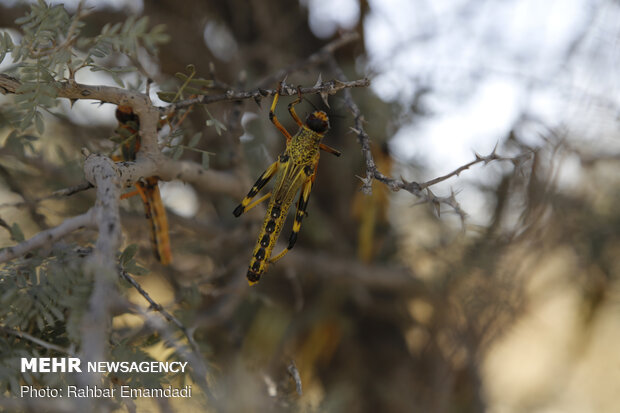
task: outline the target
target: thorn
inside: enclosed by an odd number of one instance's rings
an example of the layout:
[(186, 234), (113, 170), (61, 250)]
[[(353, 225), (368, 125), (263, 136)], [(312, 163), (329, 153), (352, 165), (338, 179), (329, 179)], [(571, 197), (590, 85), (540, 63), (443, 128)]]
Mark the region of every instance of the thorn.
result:
[(320, 95), (325, 105), (329, 108), (330, 108), (328, 101), (328, 93), (326, 92), (321, 92)]
[(322, 78), (321, 73), (319, 73), (317, 81), (314, 86), (316, 88), (320, 87), (322, 83)]
[(288, 76), (288, 72), (280, 82), (279, 84), (279, 88), (278, 88), (280, 92), (284, 89), (286, 88), (286, 80)]
[(430, 201), (436, 212), (438, 217), (440, 217), (440, 201), (439, 203), (436, 197), (429, 188), (426, 188), (427, 192), (430, 198)]
[(257, 96), (255, 96), (254, 99), (255, 102), (260, 109), (261, 107), (261, 97)]
[(495, 157), (496, 155), (496, 151), (498, 147), (499, 141), (497, 141), (495, 145), (491, 154), (491, 156)]

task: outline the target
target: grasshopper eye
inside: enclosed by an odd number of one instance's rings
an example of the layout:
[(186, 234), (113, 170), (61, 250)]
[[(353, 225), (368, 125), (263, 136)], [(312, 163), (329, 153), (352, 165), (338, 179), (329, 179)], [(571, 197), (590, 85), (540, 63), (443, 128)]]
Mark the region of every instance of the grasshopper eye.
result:
[(315, 111), (308, 116), (306, 120), (306, 124), (308, 128), (317, 133), (322, 134), (326, 132), (330, 127), (328, 118), (325, 112), (321, 111)]

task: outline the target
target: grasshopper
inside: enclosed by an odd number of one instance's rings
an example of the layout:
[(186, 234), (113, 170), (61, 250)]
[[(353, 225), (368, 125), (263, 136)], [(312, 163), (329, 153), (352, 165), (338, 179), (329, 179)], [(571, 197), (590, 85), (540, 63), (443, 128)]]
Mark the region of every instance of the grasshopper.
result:
[[(288, 105), (288, 111), (299, 127), (296, 135), (291, 135), (278, 120), (275, 114), (275, 109), (284, 84), (283, 80), (279, 85), (271, 106), (269, 114), (269, 119), (286, 138), (286, 148), (276, 161), (265, 170), (233, 213), (237, 217), (264, 201), (270, 198), (263, 224), (252, 256), (247, 274), (247, 278), (250, 286), (258, 282), (270, 263), (274, 263), (283, 257), (295, 245), (303, 218), (306, 214), (306, 209), (309, 197), (315, 178), (319, 159), (320, 149), (340, 157), (341, 153), (335, 149), (321, 143), (330, 126), (327, 114), (323, 111), (315, 111), (307, 116), (305, 123), (298, 117), (293, 107), (302, 101), (301, 88), (298, 86), (298, 98)], [(289, 209), (298, 191), (300, 192), (297, 204), (295, 218), (288, 245), (283, 251), (273, 257), (272, 253), (283, 226)], [(275, 175), (275, 183), (273, 189), (252, 203), (258, 193)]]
[[(152, 248), (155, 256), (163, 265), (167, 265), (171, 263), (172, 259), (166, 212), (161, 199), (157, 177), (148, 177), (135, 183), (136, 191), (122, 195), (121, 199), (127, 198), (138, 193), (143, 201), (146, 217), (150, 224), (151, 228), (150, 235)], [(134, 161), (141, 145), (140, 137), (138, 132), (139, 128), (139, 118), (133, 111), (131, 107), (120, 105), (116, 111), (116, 117), (119, 122), (119, 131), (122, 138), (124, 139), (121, 148), (121, 158), (125, 161)]]

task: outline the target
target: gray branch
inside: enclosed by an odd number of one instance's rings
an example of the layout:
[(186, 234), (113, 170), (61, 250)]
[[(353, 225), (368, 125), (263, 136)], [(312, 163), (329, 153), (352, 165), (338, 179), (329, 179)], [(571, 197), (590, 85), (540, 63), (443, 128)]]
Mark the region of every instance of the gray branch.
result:
[(53, 243), (75, 231), (85, 228), (95, 228), (95, 209), (92, 208), (83, 214), (69, 218), (56, 227), (45, 230), (38, 233), (31, 238), (19, 244), (12, 247), (8, 247), (0, 251), (0, 263), (9, 261), (17, 257), (22, 256), (36, 249), (47, 246), (50, 247)]

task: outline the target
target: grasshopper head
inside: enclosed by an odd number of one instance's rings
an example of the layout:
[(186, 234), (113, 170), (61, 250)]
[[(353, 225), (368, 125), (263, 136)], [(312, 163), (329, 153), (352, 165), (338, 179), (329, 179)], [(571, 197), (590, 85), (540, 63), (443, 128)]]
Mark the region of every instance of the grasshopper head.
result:
[(324, 134), (328, 130), (330, 126), (328, 117), (326, 113), (322, 111), (314, 111), (307, 117), (306, 122), (306, 126), (311, 130), (319, 134)]

